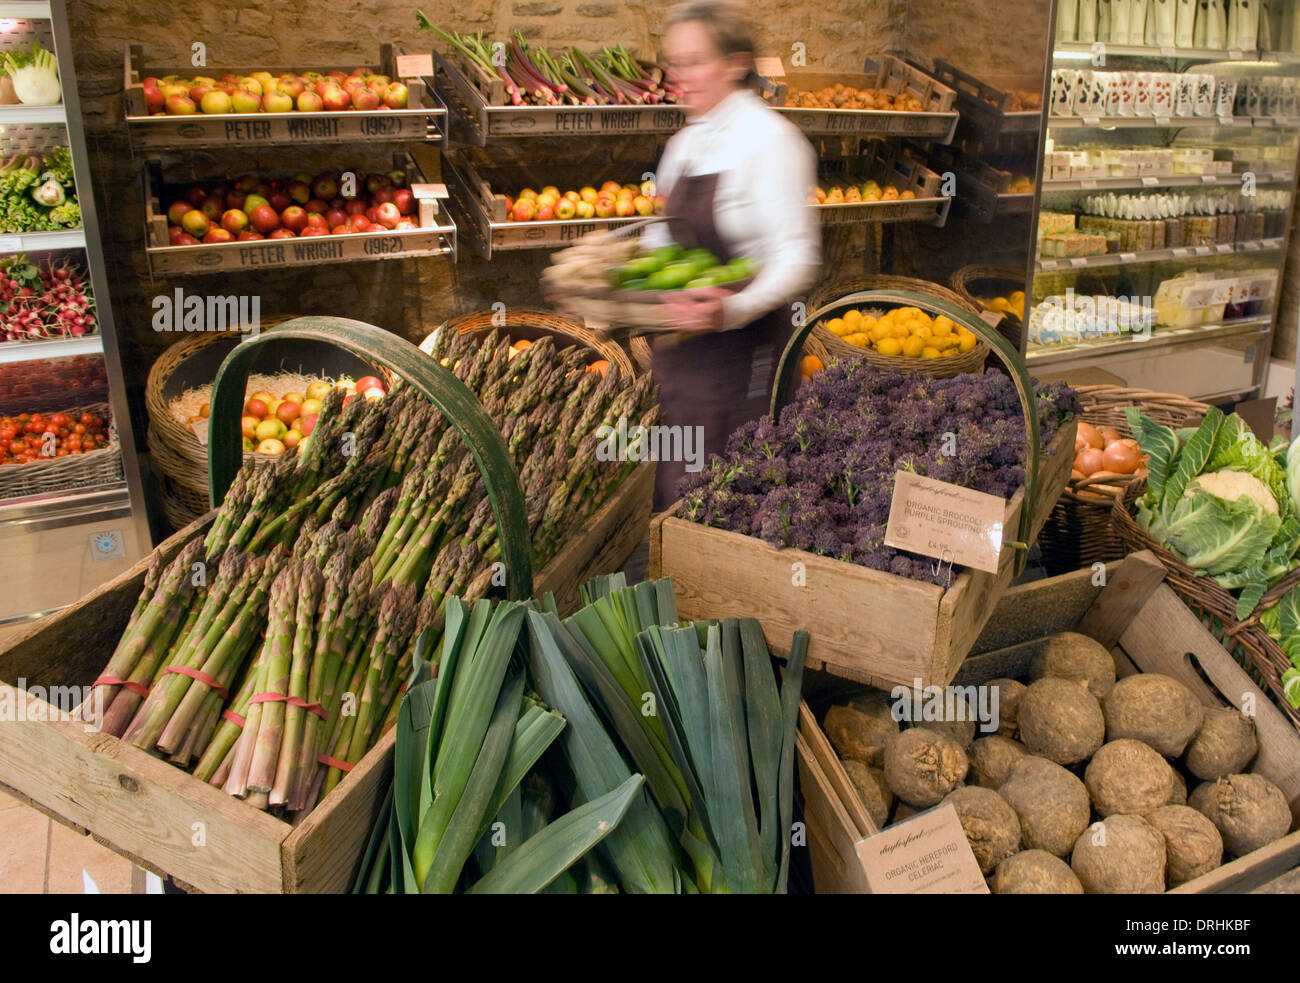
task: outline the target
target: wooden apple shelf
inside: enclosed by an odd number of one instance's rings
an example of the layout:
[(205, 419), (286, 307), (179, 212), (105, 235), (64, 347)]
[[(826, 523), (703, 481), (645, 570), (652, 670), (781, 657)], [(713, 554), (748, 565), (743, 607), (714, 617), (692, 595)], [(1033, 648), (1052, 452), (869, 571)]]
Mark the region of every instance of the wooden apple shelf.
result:
[(942, 177), (920, 161), (902, 154), (893, 146), (878, 144), (872, 153), (856, 156), (823, 156), (819, 183), (824, 187), (848, 183), (860, 185), (868, 179), (875, 179), (882, 187), (891, 184), (900, 192), (911, 190), (915, 197), (911, 199), (826, 203), (814, 206), (823, 224), (844, 224), (914, 222), (940, 227), (945, 225), (952, 199), (942, 194)]
[(934, 75), (957, 92), (957, 108), (963, 121), (979, 131), (981, 138), (988, 143), (995, 143), (1002, 135), (1021, 134), (1038, 134), (1041, 123), (1041, 108), (1029, 110), (1014, 110), (1007, 108), (1013, 104), (1012, 89), (1039, 91), (1042, 86), (1042, 79), (1019, 76), (977, 78), (940, 59), (934, 59)]
[[(181, 187), (164, 182), (161, 160), (147, 160), (143, 175), (146, 210), (146, 256), (151, 274), (183, 275), (346, 262), (449, 255), (454, 263), (457, 249), (457, 229), (449, 213), (439, 210), (435, 198), (417, 198), (417, 229), (221, 243), (173, 246), (169, 242), (166, 203), (180, 195)], [(424, 176), (408, 154), (393, 154), (393, 168), (407, 172), (408, 186), (424, 182)]]
[(350, 71), (352, 66), (235, 68), (226, 66), (169, 68), (145, 65), (142, 45), (128, 44), (124, 58), (124, 98), (126, 122), (132, 147), (136, 150), (179, 149), (209, 147), (246, 147), (254, 149), (268, 145), (331, 145), (349, 141), (386, 142), (442, 141), (446, 135), (447, 111), (431, 88), (419, 77), (400, 77), (392, 44), (381, 44), (377, 63), (381, 73), (407, 84), (408, 108), (309, 112), (149, 115), (142, 83), (145, 77), (175, 75), (185, 77), (214, 72), (242, 75), (262, 70), (276, 74), (315, 71), (323, 74), (336, 70)]
[[(535, 172), (519, 167), (501, 166), (486, 168), (466, 155), (452, 152), (443, 155), (443, 174), (460, 229), (481, 256), (490, 259), (494, 251), (547, 248), (570, 245), (593, 232), (611, 230), (642, 220), (642, 216), (515, 222), (508, 220), (506, 190), (515, 193), (528, 185), (536, 189), (549, 184), (577, 189), (587, 185), (599, 186), (603, 180), (640, 181), (642, 175), (653, 170), (653, 164), (619, 163), (607, 174), (593, 174), (568, 164), (544, 165)], [(560, 181), (569, 181), (568, 186), (558, 185)]]
[(436, 50), (433, 54), (435, 76), (425, 81), (439, 94), (451, 111), (455, 138), (460, 142), (484, 147), (490, 138), (622, 135), (640, 133), (670, 133), (682, 128), (686, 119), (684, 110), (675, 105), (611, 106), (515, 106), (510, 103), (500, 79), (491, 77), (462, 54), (444, 56)]

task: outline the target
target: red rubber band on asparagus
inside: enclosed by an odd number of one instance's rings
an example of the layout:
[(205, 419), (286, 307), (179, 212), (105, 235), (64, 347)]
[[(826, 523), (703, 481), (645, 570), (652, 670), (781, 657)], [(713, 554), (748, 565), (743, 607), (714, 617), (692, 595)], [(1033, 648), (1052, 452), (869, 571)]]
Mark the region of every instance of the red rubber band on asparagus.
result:
[(230, 710), (222, 710), (221, 718), (231, 722), (242, 728), (246, 723), (246, 718)]
[(316, 762), (332, 768), (336, 768), (346, 773), (351, 771), (354, 765), (334, 758), (325, 754), (319, 754)]
[(207, 686), (224, 699), (228, 696), (228, 690), (213, 677), (199, 670), (183, 666), (172, 666), (164, 669), (164, 674), (173, 673), (181, 674)]
[(292, 706), (301, 708), (320, 717), (322, 720), (326, 719), (326, 714), (322, 705), (318, 703), (309, 703), (301, 698), (282, 694), (268, 692), (254, 695), (250, 700), (250, 706), (257, 703), (280, 702), (285, 702)]
[(150, 690), (142, 683), (119, 679), (105, 675), (99, 677), (96, 681), (92, 683), (92, 688), (103, 686), (121, 686), (134, 693), (142, 698), (147, 698)]

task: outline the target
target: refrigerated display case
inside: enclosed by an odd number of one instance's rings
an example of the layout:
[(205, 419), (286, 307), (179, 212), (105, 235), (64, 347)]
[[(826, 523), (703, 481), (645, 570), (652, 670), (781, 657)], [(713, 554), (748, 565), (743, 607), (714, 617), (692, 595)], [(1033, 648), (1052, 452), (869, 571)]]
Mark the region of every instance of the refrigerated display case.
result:
[[(1220, 402), (1257, 396), (1265, 384), (1290, 235), (1300, 144), (1300, 63), (1295, 54), (1260, 46), (1279, 33), (1193, 33), (1193, 45), (1163, 22), (1121, 27), (1076, 17), (1080, 0), (1058, 0), (1053, 5), (1054, 42), (1048, 82), (1036, 220), (1037, 244), (1032, 260), (1024, 353), (1031, 370), (1042, 377), (1115, 382)], [(1154, 326), (1103, 318), (1061, 316), (1090, 298), (1124, 298), (1153, 312)]]
[[(0, 362), (0, 449), (0, 563), (7, 580), (0, 606), (0, 623), (15, 622), (61, 608), (121, 572), (152, 547), (133, 445), (83, 133), (66, 13), (62, 0), (0, 3), (0, 52), (28, 48), (34, 40), (56, 56), (62, 99), (55, 105), (0, 104), (0, 147), (7, 162), (35, 160), (45, 167), (58, 147), (68, 150), (80, 224), (75, 224), (75, 212), (29, 214), (12, 203), (21, 192), (0, 171), (0, 193), (6, 195), (0, 234), (0, 261), (9, 289), (0, 288)], [(76, 317), (82, 296), (93, 302), (93, 316)], [(49, 309), (76, 299), (75, 309), (55, 318)], [(64, 279), (63, 270), (78, 287), (72, 292), (56, 289)], [(58, 179), (53, 167), (36, 180)]]

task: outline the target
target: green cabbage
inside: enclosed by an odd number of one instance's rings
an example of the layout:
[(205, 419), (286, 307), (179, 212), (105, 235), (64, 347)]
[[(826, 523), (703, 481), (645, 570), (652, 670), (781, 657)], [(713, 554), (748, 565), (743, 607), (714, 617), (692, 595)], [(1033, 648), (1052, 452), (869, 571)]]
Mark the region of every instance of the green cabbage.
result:
[(1281, 518), (1270, 513), (1247, 495), (1231, 501), (1219, 498), (1198, 486), (1193, 486), (1174, 506), (1163, 529), (1165, 539), (1182, 557), (1189, 567), (1214, 575), (1255, 567), (1263, 561), (1266, 552), (1282, 524)]
[(1287, 455), (1286, 472), (1288, 490), (1293, 509), (1300, 512), (1300, 448), (1300, 435), (1295, 440), (1291, 445)]

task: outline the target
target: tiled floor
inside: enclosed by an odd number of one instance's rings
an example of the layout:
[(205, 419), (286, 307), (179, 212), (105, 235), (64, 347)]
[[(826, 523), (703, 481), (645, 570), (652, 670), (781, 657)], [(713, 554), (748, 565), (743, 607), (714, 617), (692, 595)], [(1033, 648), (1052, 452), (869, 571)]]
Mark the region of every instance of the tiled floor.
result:
[(88, 873), (101, 893), (130, 893), (132, 884), (132, 865), (88, 837), (77, 833), (6, 794), (0, 792), (0, 894), (83, 893), (83, 870)]

